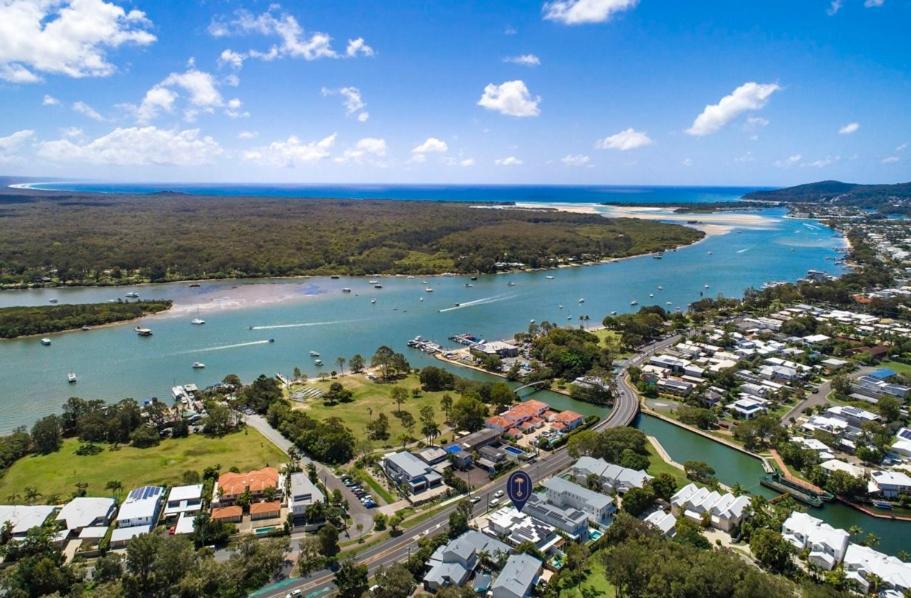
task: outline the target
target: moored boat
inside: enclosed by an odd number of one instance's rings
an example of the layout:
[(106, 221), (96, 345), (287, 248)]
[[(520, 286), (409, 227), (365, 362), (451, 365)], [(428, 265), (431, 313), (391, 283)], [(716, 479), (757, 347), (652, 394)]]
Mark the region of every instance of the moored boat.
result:
[(46, 337), (41, 339), (41, 344), (45, 346), (50, 346), (52, 343), (51, 339)]
[(77, 382), (77, 376), (75, 372), (69, 372), (67, 375), (67, 380), (69, 384), (73, 384)]

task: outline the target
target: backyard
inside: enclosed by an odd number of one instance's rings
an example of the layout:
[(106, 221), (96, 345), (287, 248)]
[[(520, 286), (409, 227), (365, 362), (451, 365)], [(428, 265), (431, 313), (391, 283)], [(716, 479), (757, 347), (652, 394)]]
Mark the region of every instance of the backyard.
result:
[(589, 596), (595, 596), (609, 598), (616, 596), (616, 591), (613, 585), (606, 579), (605, 575), (604, 566), (600, 557), (604, 553), (595, 553), (588, 561), (586, 569), (586, 575), (584, 579), (578, 586), (570, 588), (565, 588), (560, 591), (560, 598), (585, 598)]
[[(412, 390), (421, 388), (417, 375), (411, 374), (405, 378), (389, 383), (374, 382), (361, 375), (349, 375), (340, 377), (337, 381), (353, 393), (351, 402), (326, 405), (322, 398), (309, 398), (301, 402), (294, 402), (295, 408), (301, 409), (313, 417), (319, 419), (334, 417), (340, 418), (359, 440), (367, 437), (367, 424), (376, 419), (380, 413), (385, 414), (389, 421), (388, 438), (384, 440), (369, 440), (372, 448), (390, 448), (401, 445), (401, 435), (406, 431), (399, 417), (395, 416), (396, 404), (392, 397), (393, 388), (402, 386), (408, 393), (408, 398), (401, 403), (402, 410), (409, 412), (416, 422), (409, 435), (421, 439), (420, 409), (427, 405), (433, 406), (436, 423), (442, 428), (445, 416), (440, 405), (441, 397), (448, 392), (421, 392), (418, 397), (412, 396)], [(326, 393), (332, 380), (312, 381), (308, 386), (314, 386)], [(448, 391), (455, 401), (459, 395), (453, 391)]]
[(28, 456), (14, 463), (0, 479), (0, 500), (11, 503), (21, 501), (28, 486), (40, 492), (37, 503), (64, 502), (77, 488), (76, 483), (87, 484), (86, 495), (102, 496), (111, 493), (105, 487), (107, 482), (116, 480), (122, 484), (123, 492), (145, 484), (180, 484), (185, 471), (201, 472), (208, 466), (220, 466), (223, 472), (234, 466), (241, 471), (268, 466), (277, 467), (288, 459), (279, 450), (255, 430), (248, 429), (218, 438), (195, 435), (185, 438), (163, 440), (157, 447), (139, 448), (124, 445), (114, 449), (109, 445), (98, 445), (104, 448), (99, 454), (82, 456), (74, 454), (81, 442), (77, 439), (66, 439), (59, 451), (46, 455)]

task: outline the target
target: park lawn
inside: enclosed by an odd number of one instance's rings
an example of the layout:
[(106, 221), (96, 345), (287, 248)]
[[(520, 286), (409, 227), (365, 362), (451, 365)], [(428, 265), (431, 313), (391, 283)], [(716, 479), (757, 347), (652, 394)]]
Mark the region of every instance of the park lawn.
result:
[(623, 351), (620, 342), (621, 334), (618, 332), (604, 328), (597, 329), (591, 330), (589, 331), (600, 339), (601, 345), (609, 349), (617, 358), (629, 355), (631, 354)]
[(662, 473), (667, 473), (671, 475), (677, 483), (678, 488), (682, 488), (691, 482), (686, 477), (684, 471), (664, 461), (650, 441), (646, 445), (650, 462), (647, 473), (653, 476), (656, 476)]
[(41, 495), (37, 502), (47, 502), (56, 495), (60, 502), (67, 500), (80, 482), (87, 483), (87, 495), (106, 496), (110, 491), (105, 489), (106, 482), (114, 480), (120, 481), (123, 487), (121, 494), (135, 487), (147, 484), (173, 485), (181, 483), (183, 471), (191, 470), (200, 473), (208, 466), (220, 466), (223, 472), (234, 466), (242, 471), (269, 466), (277, 467), (288, 460), (281, 451), (253, 428), (246, 429), (217, 439), (195, 434), (185, 438), (163, 440), (158, 446), (142, 449), (124, 445), (114, 451), (106, 444), (103, 451), (95, 455), (81, 456), (74, 454), (80, 443), (79, 439), (66, 439), (59, 451), (48, 455), (28, 456), (14, 463), (0, 479), (0, 500), (7, 501), (10, 496), (24, 493), (24, 487), (34, 487)]
[(911, 376), (911, 364), (908, 364), (895, 361), (884, 361), (879, 364), (879, 367), (886, 368), (890, 369), (903, 376)]
[(608, 598), (614, 598), (616, 595), (616, 588), (606, 579), (603, 565), (600, 556), (600, 552), (592, 555), (587, 564), (586, 575), (585, 579), (576, 587), (562, 589), (560, 593), (560, 598), (581, 598), (589, 596), (596, 596)]
[[(411, 390), (421, 388), (417, 375), (412, 374), (404, 378), (390, 383), (374, 382), (361, 375), (345, 375), (336, 380), (353, 393), (353, 400), (348, 403), (340, 403), (327, 407), (321, 399), (307, 399), (304, 403), (293, 402), (295, 408), (301, 409), (316, 419), (325, 419), (331, 417), (339, 417), (359, 440), (367, 438), (366, 425), (381, 413), (385, 413), (389, 421), (389, 438), (383, 441), (375, 440), (369, 442), (373, 449), (384, 448), (392, 448), (401, 445), (400, 437), (405, 430), (399, 418), (395, 416), (396, 405), (392, 397), (392, 389), (397, 386), (405, 388), (410, 395), (401, 405), (402, 410), (410, 412), (416, 421), (411, 434), (414, 438), (421, 439), (420, 409), (427, 404), (433, 407), (438, 425), (442, 428), (445, 415), (440, 406), (440, 399), (446, 392), (422, 392), (420, 397), (411, 398)], [(332, 380), (320, 380), (312, 383), (325, 392)], [(457, 393), (449, 391), (455, 401)]]

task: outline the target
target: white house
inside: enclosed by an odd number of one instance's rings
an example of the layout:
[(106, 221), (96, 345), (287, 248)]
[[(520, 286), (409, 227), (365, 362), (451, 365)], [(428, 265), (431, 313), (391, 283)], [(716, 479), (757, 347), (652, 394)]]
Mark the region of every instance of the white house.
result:
[(562, 538), (557, 535), (554, 527), (525, 513), (520, 512), (511, 505), (500, 509), (488, 515), (488, 527), (491, 532), (498, 537), (505, 538), (507, 542), (513, 545), (518, 545), (527, 541), (535, 545), (539, 550), (546, 551)]
[(766, 411), (768, 402), (763, 399), (746, 395), (742, 395), (738, 400), (726, 406), (727, 409), (737, 416), (744, 419), (752, 419), (760, 415)]
[(896, 498), (902, 494), (911, 494), (911, 477), (902, 472), (894, 471), (875, 471), (870, 474), (871, 479), (868, 484), (868, 491), (872, 494), (878, 494), (885, 498)]
[(185, 513), (189, 515), (197, 513), (202, 509), (202, 498), (203, 484), (195, 484), (193, 485), (177, 486), (170, 489), (164, 510), (163, 515), (166, 518), (179, 515)]
[(658, 510), (651, 513), (644, 521), (659, 530), (665, 536), (670, 537), (674, 535), (677, 520), (675, 516), (671, 513), (666, 512), (662, 510)]
[(428, 591), (434, 592), (442, 587), (449, 586), (459, 587), (467, 581), (478, 565), (481, 553), (486, 552), (492, 559), (496, 559), (501, 555), (509, 553), (509, 547), (498, 540), (475, 530), (468, 530), (464, 534), (444, 545), (437, 548), (428, 561), (429, 570), (426, 574), (423, 581), (424, 588)]
[(609, 463), (602, 459), (585, 456), (579, 458), (569, 471), (575, 482), (585, 483), (590, 475), (594, 475), (598, 477), (603, 487), (622, 494), (634, 487), (641, 488), (653, 477), (643, 471), (630, 469)]
[(419, 493), (425, 490), (442, 484), (442, 476), (426, 463), (411, 453), (403, 451), (387, 454), (382, 460), (383, 468), (389, 478), (413, 494)]
[(290, 475), (290, 491), (287, 498), (287, 505), (290, 512), (296, 517), (303, 516), (309, 506), (317, 502), (325, 502), (325, 496), (311, 481), (306, 473), (301, 472), (297, 472)]
[(616, 510), (613, 497), (599, 493), (559, 477), (552, 477), (543, 483), (549, 503), (563, 508), (570, 507), (583, 511), (593, 522), (600, 524), (608, 522)]
[(139, 526), (151, 526), (156, 523), (164, 492), (164, 488), (155, 486), (147, 486), (134, 489), (130, 492), (121, 506), (116, 519), (118, 528), (123, 528)]
[(12, 527), (12, 536), (15, 538), (20, 538), (25, 536), (29, 529), (41, 526), (55, 510), (54, 506), (37, 505), (35, 506), (11, 505), (12, 506), (2, 505), (0, 508), (0, 526), (8, 522)]
[(671, 498), (672, 512), (676, 515), (682, 515), (700, 524), (707, 515), (712, 526), (726, 532), (730, 532), (742, 519), (750, 500), (748, 496), (735, 496), (731, 493), (721, 494), (716, 491), (698, 487), (692, 482), (675, 493)]
[(819, 567), (829, 570), (833, 569), (845, 556), (850, 536), (846, 531), (834, 528), (826, 523), (805, 513), (794, 511), (782, 525), (782, 535), (790, 543), (798, 549), (809, 549), (809, 562)]
[(901, 592), (911, 592), (911, 563), (904, 562), (895, 557), (886, 555), (867, 547), (851, 543), (848, 547), (844, 557), (844, 569), (848, 578), (857, 583), (866, 594), (868, 590), (870, 577), (875, 576), (881, 580), (881, 588)]
[(102, 526), (108, 526), (116, 509), (116, 503), (113, 498), (101, 497), (76, 497), (64, 506), (57, 515), (56, 521), (61, 522), (68, 531), (78, 532), (87, 527)]

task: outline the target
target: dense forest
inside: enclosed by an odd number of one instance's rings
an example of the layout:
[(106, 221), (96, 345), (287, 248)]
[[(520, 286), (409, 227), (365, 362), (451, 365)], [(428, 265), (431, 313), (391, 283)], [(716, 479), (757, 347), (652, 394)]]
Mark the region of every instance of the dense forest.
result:
[(47, 333), (130, 320), (169, 309), (172, 305), (171, 301), (161, 300), (142, 300), (144, 301), (69, 305), (28, 306), (0, 308), (0, 338), (6, 338)]
[(498, 261), (520, 262), (528, 267), (545, 267), (564, 262), (628, 256), (693, 243), (703, 234), (688, 227), (633, 219), (615, 219), (545, 210), (506, 209), (500, 205), (482, 209), (459, 203), (248, 198), (171, 195), (140, 196), (77, 194), (26, 195), (28, 202), (0, 202), (0, 285), (9, 287), (36, 284), (116, 284), (208, 278), (341, 274), (493, 272)]
[(886, 204), (905, 203), (911, 200), (911, 183), (862, 185), (828, 180), (775, 190), (757, 191), (744, 195), (744, 199), (798, 203), (829, 203), (862, 207), (876, 208)]

